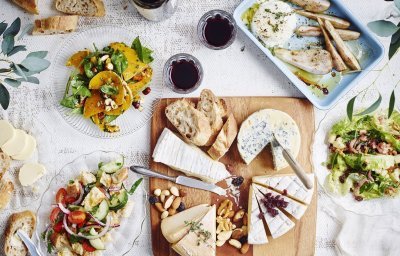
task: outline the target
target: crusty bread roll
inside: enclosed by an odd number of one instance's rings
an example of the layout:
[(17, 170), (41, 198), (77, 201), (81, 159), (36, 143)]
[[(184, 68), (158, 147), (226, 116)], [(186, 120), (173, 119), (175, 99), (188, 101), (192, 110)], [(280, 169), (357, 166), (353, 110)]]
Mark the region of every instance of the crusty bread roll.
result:
[(0, 210), (2, 210), (5, 208), (6, 208), (10, 201), (14, 190), (14, 184), (9, 180), (4, 179), (0, 180)]
[(22, 241), (17, 234), (17, 230), (21, 230), (25, 232), (29, 237), (32, 237), (34, 230), (36, 226), (36, 217), (34, 213), (30, 211), (24, 211), (19, 213), (15, 213), (10, 216), (7, 227), (5, 233), (5, 238), (4, 251), (6, 256), (23, 256), (27, 255), (28, 251), (26, 247)]
[(212, 133), (210, 125), (208, 120), (206, 116), (201, 112), (195, 108), (193, 103), (183, 99), (174, 102), (167, 106), (165, 110), (166, 115), (168, 119), (176, 128), (179, 132), (184, 138), (186, 140), (198, 146), (204, 146), (208, 141)]
[(73, 15), (71, 16), (54, 16), (43, 19), (37, 20), (35, 20), (34, 27), (32, 33), (34, 35), (45, 35), (60, 34), (69, 33), (75, 31), (75, 30), (77, 26), (79, 16)]
[(16, 4), (20, 6), (20, 7), (33, 14), (39, 14), (39, 12), (37, 6), (37, 0), (11, 0)]
[(55, 6), (58, 11), (63, 12), (68, 14), (72, 14), (86, 16), (105, 16), (105, 9), (104, 4), (102, 0), (56, 0), (55, 2)]
[(210, 148), (209, 147), (208, 153), (214, 160), (218, 160), (219, 159), (228, 151), (236, 137), (238, 132), (238, 126), (236, 120), (233, 115), (234, 114), (230, 114), (227, 120), (218, 135), (215, 141)]

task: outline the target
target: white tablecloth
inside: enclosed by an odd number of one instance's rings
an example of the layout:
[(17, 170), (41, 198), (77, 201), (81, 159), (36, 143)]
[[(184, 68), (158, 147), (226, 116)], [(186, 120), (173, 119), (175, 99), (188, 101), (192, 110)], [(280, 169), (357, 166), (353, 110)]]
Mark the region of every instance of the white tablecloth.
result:
[[(234, 44), (226, 50), (220, 51), (210, 50), (201, 45), (196, 34), (196, 25), (202, 14), (211, 9), (221, 9), (232, 12), (241, 0), (227, 0), (223, 1), (207, 0), (199, 1), (193, 0), (179, 1), (179, 8), (172, 18), (160, 23), (152, 23), (142, 19), (127, 0), (105, 0), (107, 13), (106, 18), (81, 18), (79, 24), (80, 31), (90, 27), (108, 24), (125, 27), (140, 34), (152, 35), (154, 40), (151, 44), (156, 46), (155, 50), (165, 60), (174, 53), (185, 52), (195, 55), (202, 63), (205, 75), (201, 88), (211, 88), (217, 95), (232, 96), (281, 96), (302, 97), (302, 95), (278, 69), (240, 32)], [(107, 140), (95, 139), (82, 134), (69, 126), (59, 115), (51, 103), (54, 96), (51, 88), (50, 69), (40, 74), (41, 85), (26, 84), (16, 89), (11, 89), (11, 104), (7, 111), (0, 110), (0, 118), (7, 118), (17, 127), (30, 128), (32, 122), (39, 127), (44, 125), (40, 136), (46, 141), (47, 149), (38, 148), (47, 154), (40, 154), (40, 161), (46, 164), (50, 175), (61, 168), (66, 163), (78, 156), (98, 149), (118, 151), (134, 159), (138, 157), (148, 158), (149, 150), (149, 124), (133, 134), (119, 139)], [(315, 249), (317, 255), (338, 255), (336, 236), (341, 233), (342, 222), (337, 220), (342, 214), (341, 209), (333, 204), (327, 195), (320, 188), (318, 195), (317, 235)], [(26, 13), (7, 0), (0, 0), (0, 18), (10, 23), (17, 17), (21, 17), (23, 25), (30, 23), (36, 18), (59, 14), (54, 8), (52, 0), (39, 0), (40, 16), (35, 16)], [(380, 18), (388, 12), (388, 8), (392, 3), (381, 0), (344, 0), (346, 6), (364, 23)], [(55, 35), (53, 36), (26, 36), (23, 40), (29, 51), (48, 50), (50, 60), (54, 57), (57, 47), (68, 35)], [(136, 249), (129, 255), (152, 255), (151, 250), (149, 222), (148, 222)], [(373, 71), (346, 96), (333, 111), (340, 111), (344, 114), (344, 108), (349, 98), (369, 85), (378, 72)], [(393, 87), (393, 81), (389, 74), (376, 86), (387, 99)], [(16, 209), (9, 209), (0, 213), (0, 233), (4, 228), (6, 219)], [(321, 120), (329, 113), (315, 109), (316, 117), (315, 123), (317, 127)], [(392, 71), (397, 71), (396, 79), (399, 75), (399, 58), (390, 65)], [(36, 210), (39, 201), (33, 201), (22, 208)], [(168, 91), (164, 97), (175, 97), (180, 96)], [(388, 50), (389, 40), (380, 38)], [(376, 69), (382, 68), (387, 61), (386, 57)], [(346, 246), (357, 248), (357, 244), (350, 244)], [(355, 251), (348, 251), (349, 255), (356, 255)], [(200, 90), (196, 90), (192, 96), (197, 96)], [(347, 241), (340, 241), (342, 248)], [(362, 231), (363, 225), (356, 227)]]

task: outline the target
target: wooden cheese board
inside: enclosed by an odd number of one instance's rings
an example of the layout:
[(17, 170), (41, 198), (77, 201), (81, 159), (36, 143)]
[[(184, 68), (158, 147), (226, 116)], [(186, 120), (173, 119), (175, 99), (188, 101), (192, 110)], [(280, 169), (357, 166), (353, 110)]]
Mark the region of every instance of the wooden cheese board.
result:
[[(248, 116), (256, 111), (267, 108), (277, 109), (288, 113), (297, 123), (301, 133), (302, 144), (297, 158), (307, 172), (313, 172), (311, 153), (314, 136), (314, 115), (312, 103), (304, 99), (277, 97), (225, 97), (224, 99), (237, 121), (239, 126)], [(245, 255), (261, 256), (266, 255), (282, 256), (301, 255), (314, 255), (317, 206), (317, 199), (316, 192), (314, 192), (313, 199), (301, 220), (291, 219), (296, 223), (295, 228), (277, 239), (273, 239), (267, 231), (269, 244), (252, 246)], [(265, 148), (250, 165), (246, 165), (240, 157), (235, 140), (229, 151), (220, 161), (227, 165), (229, 164), (232, 175), (243, 176), (245, 181), (240, 187), (239, 205), (247, 211), (248, 199), (248, 191), (252, 176), (260, 175), (293, 173), (289, 166), (278, 172), (274, 171), (271, 153)], [(203, 203), (219, 205), (225, 198), (209, 192), (177, 185), (165, 180), (155, 178), (151, 178), (149, 188), (150, 193), (158, 188), (167, 189), (172, 186), (176, 186), (185, 190), (187, 194), (183, 201), (187, 208)], [(178, 255), (170, 247), (168, 243), (163, 236), (160, 229), (160, 212), (152, 206), (150, 210), (153, 255), (158, 256)], [(168, 122), (164, 112), (167, 105), (171, 103), (177, 99), (162, 99), (154, 111), (151, 132), (151, 153), (155, 146), (158, 138), (165, 127), (175, 131), (173, 125)], [(163, 164), (150, 160), (150, 168), (159, 172), (172, 176), (183, 175)], [(217, 255), (243, 255), (235, 248), (227, 244), (221, 247), (217, 247)], [(223, 180), (220, 185), (227, 187)], [(197, 98), (192, 100), (196, 102)]]

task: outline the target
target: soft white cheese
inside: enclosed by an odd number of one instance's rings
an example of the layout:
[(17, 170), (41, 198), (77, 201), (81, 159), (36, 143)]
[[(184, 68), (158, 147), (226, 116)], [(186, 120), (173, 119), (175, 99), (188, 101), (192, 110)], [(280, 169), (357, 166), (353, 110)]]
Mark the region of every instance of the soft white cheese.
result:
[(0, 147), (1, 147), (15, 135), (15, 130), (13, 126), (6, 120), (0, 120)]
[(1, 150), (8, 155), (11, 156), (17, 155), (23, 152), (24, 149), (27, 144), (28, 137), (25, 131), (16, 128), (14, 136), (5, 143), (2, 145)]
[(46, 173), (46, 169), (43, 165), (36, 163), (28, 163), (23, 165), (20, 169), (19, 174), (19, 180), (22, 186), (30, 186), (32, 185)]
[(27, 135), (27, 139), (26, 144), (23, 150), (18, 154), (12, 156), (13, 159), (18, 160), (26, 160), (31, 157), (36, 147), (36, 140), (33, 136), (29, 135)]
[(263, 222), (261, 217), (261, 213), (259, 207), (256, 197), (253, 185), (251, 185), (249, 191), (248, 217), (248, 224), (249, 222), (248, 231), (248, 243), (251, 244), (263, 244), (268, 243), (268, 241)]

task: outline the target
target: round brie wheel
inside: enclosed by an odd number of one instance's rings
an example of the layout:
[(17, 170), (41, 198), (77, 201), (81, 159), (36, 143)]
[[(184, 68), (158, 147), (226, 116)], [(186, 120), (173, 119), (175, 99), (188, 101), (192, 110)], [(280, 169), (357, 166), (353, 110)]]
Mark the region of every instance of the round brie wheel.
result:
[(32, 155), (35, 149), (37, 144), (35, 138), (32, 136), (28, 134), (27, 137), (27, 143), (25, 147), (22, 151), (21, 153), (17, 154), (12, 156), (13, 159), (18, 160), (25, 160), (29, 159)]
[(19, 129), (15, 129), (15, 135), (9, 140), (1, 147), (2, 151), (10, 156), (13, 156), (22, 153), (22, 152), (27, 144), (28, 136), (25, 131)]
[(45, 167), (41, 164), (37, 163), (28, 163), (23, 165), (20, 169), (19, 174), (19, 180), (22, 186), (28, 186), (32, 185), (40, 178), (44, 175), (46, 171)]
[(6, 120), (0, 120), (0, 147), (1, 147), (8, 141), (13, 138), (15, 134), (15, 130), (13, 126)]

